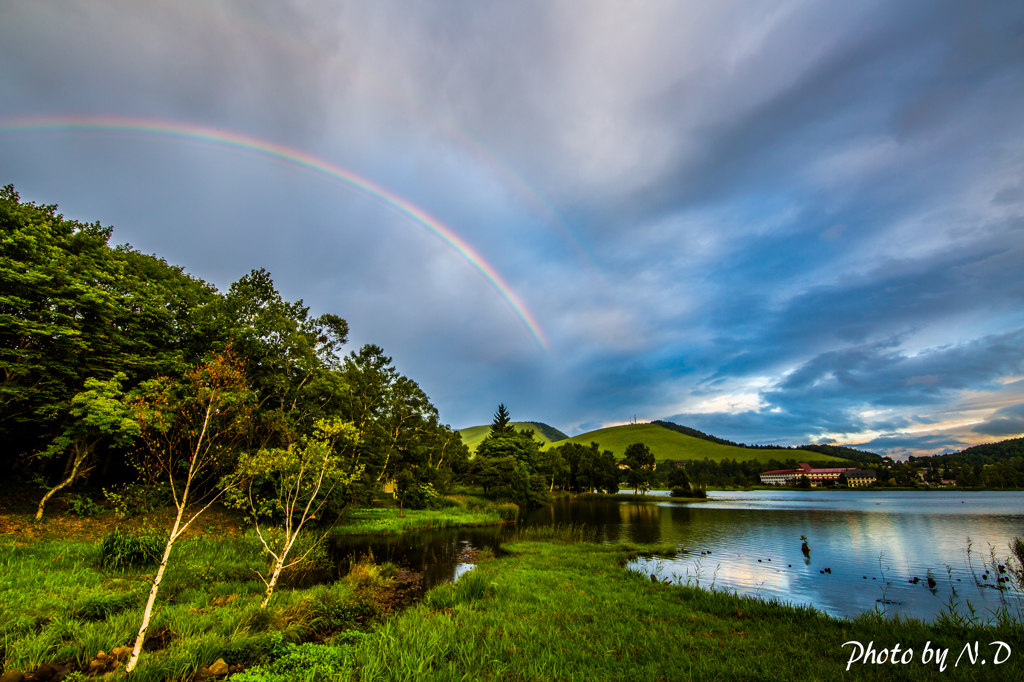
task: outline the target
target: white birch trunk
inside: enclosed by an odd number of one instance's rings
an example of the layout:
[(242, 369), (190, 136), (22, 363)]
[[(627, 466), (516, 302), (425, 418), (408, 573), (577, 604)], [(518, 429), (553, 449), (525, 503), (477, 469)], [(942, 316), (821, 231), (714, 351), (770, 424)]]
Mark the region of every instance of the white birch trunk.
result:
[(273, 592), (284, 566), (284, 556), (276, 561), (273, 572), (269, 581), (268, 581), (264, 599), (259, 608), (266, 608), (272, 596)]
[(184, 508), (179, 507), (175, 522), (164, 551), (162, 559), (154, 579), (144, 612), (142, 622), (135, 641), (131, 655), (124, 671), (128, 673), (133, 671), (138, 663), (146, 636), (153, 609), (173, 545), (176, 539), (182, 519)]

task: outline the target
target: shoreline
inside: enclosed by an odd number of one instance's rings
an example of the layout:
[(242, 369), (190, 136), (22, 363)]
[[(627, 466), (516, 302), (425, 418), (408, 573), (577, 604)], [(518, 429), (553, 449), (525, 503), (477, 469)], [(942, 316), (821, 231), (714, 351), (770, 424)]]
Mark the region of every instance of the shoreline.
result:
[[(402, 679), (459, 680), (472, 670), (519, 679), (764, 679), (766, 674), (775, 679), (976, 679), (979, 664), (952, 666), (965, 643), (1003, 641), (1013, 654), (991, 673), (1008, 679), (1023, 674), (1024, 629), (1019, 618), (996, 625), (971, 624), (944, 616), (932, 622), (868, 612), (853, 618), (836, 618), (810, 607), (694, 587), (667, 584), (625, 568), (631, 557), (675, 553), (674, 545), (590, 544), (571, 528), (550, 528), (539, 538), (524, 530), (503, 543), (501, 558), (483, 556), (457, 582), (438, 585), (421, 596), (399, 596), (413, 578), (391, 564), (364, 564), (347, 577), (333, 582), (280, 588), (266, 611), (257, 608), (264, 587), (251, 572), (261, 561), (256, 543), (247, 534), (211, 533), (186, 539), (172, 560), (169, 582), (172, 598), (150, 627), (163, 640), (145, 655), (134, 681), (191, 680), (199, 670), (221, 659), (235, 670), (228, 678), (240, 682), (290, 682), (297, 679), (336, 680)], [(107, 570), (97, 567), (99, 541), (82, 537), (49, 537), (27, 546), (5, 536), (0, 542), (0, 634), (5, 639), (4, 659), (11, 669), (33, 670), (43, 663), (71, 664), (71, 670), (84, 670), (100, 651), (110, 651), (134, 636), (147, 569)], [(884, 666), (848, 662), (854, 652), (844, 642), (874, 643), (875, 649), (915, 650), (907, 665)], [(951, 651), (945, 672), (920, 660), (925, 644)], [(367, 516), (398, 519), (398, 509), (372, 509)], [(407, 509), (405, 519), (418, 522), (445, 511), (420, 512), (418, 519)]]

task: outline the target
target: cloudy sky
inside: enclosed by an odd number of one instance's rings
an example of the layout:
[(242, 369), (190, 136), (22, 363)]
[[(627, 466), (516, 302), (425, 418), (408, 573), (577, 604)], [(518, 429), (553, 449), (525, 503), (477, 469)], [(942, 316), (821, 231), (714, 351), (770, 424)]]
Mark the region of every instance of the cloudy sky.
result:
[(668, 419), (744, 443), (839, 442), (897, 456), (947, 450), (1024, 434), (1024, 4), (1019, 2), (733, 1), (704, 2), (289, 0), (0, 0), (0, 184), (13, 183), (23, 199), (58, 204), (65, 216), (114, 226), (114, 240), (163, 257), (223, 289), (254, 267), (269, 269), (284, 296), (349, 320), (352, 347), (376, 342), (431, 396), (445, 421), (458, 428), (487, 422), (501, 401), (516, 419), (545, 421), (571, 434), (632, 420)]

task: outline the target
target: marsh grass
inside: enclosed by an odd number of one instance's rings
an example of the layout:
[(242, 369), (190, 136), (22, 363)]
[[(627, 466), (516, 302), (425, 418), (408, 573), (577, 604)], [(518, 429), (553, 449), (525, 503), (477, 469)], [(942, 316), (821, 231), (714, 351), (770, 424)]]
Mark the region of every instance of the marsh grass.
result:
[[(502, 559), (482, 563), (453, 584), (436, 587), (418, 605), (381, 625), (354, 643), (335, 648), (333, 663), (319, 669), (322, 680), (418, 680), (449, 681), (472, 679), (559, 680), (764, 680), (787, 679), (841, 680), (854, 679), (909, 680), (976, 679), (979, 673), (992, 673), (990, 679), (1016, 679), (1022, 672), (1019, 654), (996, 670), (980, 670), (978, 666), (952, 668), (952, 661), (966, 642), (1006, 641), (1016, 653), (1024, 644), (1021, 625), (1008, 623), (981, 627), (916, 621), (872, 612), (851, 620), (833, 618), (814, 609), (711, 590), (657, 583), (624, 569), (625, 562), (647, 547), (597, 544), (573, 541), (574, 533), (563, 531), (563, 542), (517, 540), (507, 545)], [(855, 666), (844, 672), (850, 651), (841, 645), (850, 640), (875, 643), (877, 649), (898, 643), (919, 652), (907, 666)], [(951, 649), (950, 667), (943, 672), (921, 663), (920, 652), (925, 643)], [(257, 666), (246, 673), (245, 682), (277, 682), (273, 667)]]
[(518, 515), (518, 507), (513, 504), (491, 503), (485, 506), (455, 506), (440, 510), (402, 510), (391, 508), (375, 508), (352, 510), (335, 528), (333, 533), (341, 535), (389, 535), (418, 530), (428, 530), (452, 527), (497, 525), (513, 519)]

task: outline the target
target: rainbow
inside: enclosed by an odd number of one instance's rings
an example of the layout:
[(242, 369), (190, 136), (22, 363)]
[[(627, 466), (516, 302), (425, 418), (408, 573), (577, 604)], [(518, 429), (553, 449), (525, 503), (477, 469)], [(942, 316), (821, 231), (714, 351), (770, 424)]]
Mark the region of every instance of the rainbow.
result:
[(24, 133), (58, 131), (94, 131), (152, 135), (157, 137), (205, 143), (218, 147), (250, 153), (294, 166), (348, 186), (380, 202), (419, 225), (438, 238), (478, 271), (498, 293), (541, 349), (549, 351), (550, 347), (538, 322), (522, 301), (494, 268), (454, 231), (413, 204), (369, 180), (341, 167), (297, 149), (266, 140), (205, 126), (149, 119), (106, 116), (58, 116), (0, 120), (0, 133)]

